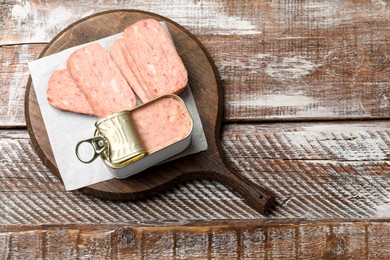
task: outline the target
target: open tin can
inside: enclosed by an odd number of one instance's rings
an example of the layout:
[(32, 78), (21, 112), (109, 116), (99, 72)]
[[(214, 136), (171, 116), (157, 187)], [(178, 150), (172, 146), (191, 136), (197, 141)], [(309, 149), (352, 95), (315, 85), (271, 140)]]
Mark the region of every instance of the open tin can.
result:
[[(79, 142), (76, 147), (76, 154), (79, 160), (85, 163), (90, 163), (98, 157), (100, 157), (108, 171), (115, 178), (125, 178), (142, 171), (167, 159), (185, 150), (190, 145), (193, 122), (189, 112), (185, 104), (181, 98), (173, 94), (165, 95), (143, 104), (131, 110), (119, 112), (98, 120), (95, 124), (96, 129), (93, 137)], [(91, 159), (85, 160), (81, 155), (80, 146), (85, 143), (90, 144), (95, 152)]]

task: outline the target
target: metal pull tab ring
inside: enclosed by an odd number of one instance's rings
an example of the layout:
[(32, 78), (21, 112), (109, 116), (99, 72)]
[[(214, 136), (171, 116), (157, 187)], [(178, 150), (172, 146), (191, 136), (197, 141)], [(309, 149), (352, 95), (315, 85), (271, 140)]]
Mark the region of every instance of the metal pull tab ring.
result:
[[(79, 160), (84, 163), (90, 163), (96, 159), (100, 154), (108, 148), (108, 145), (106, 139), (102, 137), (98, 136), (94, 137), (89, 139), (83, 140), (77, 143), (76, 148), (76, 155)], [(89, 160), (84, 160), (80, 155), (79, 148), (82, 143), (89, 143), (93, 148), (95, 153), (94, 153), (93, 157)]]

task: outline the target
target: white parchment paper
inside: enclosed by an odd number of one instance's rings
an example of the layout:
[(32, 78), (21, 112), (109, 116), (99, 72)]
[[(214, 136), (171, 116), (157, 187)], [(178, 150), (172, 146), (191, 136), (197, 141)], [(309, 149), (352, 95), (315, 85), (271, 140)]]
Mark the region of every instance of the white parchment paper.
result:
[[(49, 78), (54, 71), (66, 67), (66, 61), (70, 55), (84, 44), (67, 49), (55, 54), (38, 59), (28, 64), (37, 98), (53, 152), (57, 165), (66, 189), (71, 190), (78, 189), (86, 186), (113, 178), (106, 170), (100, 158), (89, 164), (85, 164), (79, 161), (76, 156), (75, 151), (76, 144), (81, 140), (93, 137), (95, 129), (95, 123), (99, 118), (59, 110), (51, 106), (47, 100), (47, 89)], [(194, 122), (191, 143), (187, 149), (173, 158), (176, 158), (206, 150), (207, 150), (207, 143), (201, 121), (190, 89), (188, 86), (180, 95), (186, 104)], [(112, 43), (121, 36), (121, 33), (95, 41), (108, 51)]]

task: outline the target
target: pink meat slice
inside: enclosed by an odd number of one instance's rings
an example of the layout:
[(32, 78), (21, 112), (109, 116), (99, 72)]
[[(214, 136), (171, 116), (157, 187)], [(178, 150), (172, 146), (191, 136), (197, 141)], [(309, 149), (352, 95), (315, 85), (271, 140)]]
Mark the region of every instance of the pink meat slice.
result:
[(125, 55), (126, 60), (133, 71), (138, 70), (140, 75), (135, 74), (138, 79), (142, 78), (145, 84), (140, 83), (144, 90), (154, 97), (161, 96), (165, 94), (178, 94), (184, 90), (188, 80), (188, 75), (183, 63), (172, 41), (160, 23), (153, 19), (145, 19), (137, 22), (125, 29), (123, 36), (124, 42), (127, 49), (131, 55), (132, 59)]
[(114, 62), (102, 47), (96, 43), (92, 43), (77, 50), (71, 55), (67, 61), (67, 69), (79, 87), (86, 97), (94, 112), (99, 117), (103, 117), (113, 113), (133, 108), (136, 104), (135, 96), (133, 92), (118, 68)]
[(156, 96), (151, 94), (146, 87), (147, 85), (139, 69), (135, 63), (132, 56), (130, 52), (126, 46), (124, 39), (122, 37), (122, 41), (120, 41), (122, 52), (126, 61), (126, 62), (136, 78), (138, 80), (139, 86), (140, 87), (133, 91), (137, 91), (142, 95), (140, 96), (144, 96), (144, 100), (140, 98), (143, 102), (147, 102), (156, 98)]
[[(123, 40), (124, 39), (120, 38), (119, 39), (115, 41), (112, 45), (110, 49), (110, 55), (113, 60), (116, 64), (120, 70), (130, 86), (140, 99), (142, 102), (146, 102), (154, 98), (149, 95), (149, 94), (144, 91), (135, 75), (137, 71), (134, 73), (128, 64), (125, 58), (125, 55), (131, 55), (127, 53), (127, 49), (125, 49), (126, 53), (125, 54), (122, 50)], [(132, 57), (128, 57), (129, 60)]]
[(191, 132), (192, 123), (191, 118), (183, 104), (175, 98), (169, 97), (163, 98), (136, 109), (132, 111), (132, 115), (135, 125), (146, 150), (150, 153), (152, 153), (167, 146), (185, 138)]
[(92, 108), (88, 102), (85, 96), (66, 69), (62, 69), (53, 72), (48, 82), (47, 97), (49, 103), (58, 109), (77, 113), (81, 113), (90, 115), (94, 115)]

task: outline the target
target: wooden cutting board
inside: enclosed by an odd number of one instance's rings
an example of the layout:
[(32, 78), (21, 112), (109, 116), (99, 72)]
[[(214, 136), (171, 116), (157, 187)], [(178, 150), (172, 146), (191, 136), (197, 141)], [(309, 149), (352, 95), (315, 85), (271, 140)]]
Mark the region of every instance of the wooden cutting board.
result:
[[(48, 44), (39, 57), (47, 56), (71, 47), (89, 42), (121, 32), (128, 26), (141, 19), (152, 18), (165, 21), (169, 29), (178, 51), (188, 71), (189, 77), (189, 83), (199, 112), (206, 136), (209, 150), (181, 158), (168, 163), (151, 168), (143, 172), (122, 180), (114, 179), (95, 184), (81, 189), (85, 194), (93, 195), (104, 199), (119, 200), (135, 200), (156, 194), (180, 182), (201, 179), (216, 180), (222, 183), (244, 199), (248, 203), (259, 212), (264, 213), (274, 200), (274, 196), (262, 187), (229, 170), (224, 159), (220, 144), (220, 128), (223, 109), (223, 95), (216, 68), (210, 56), (202, 44), (190, 33), (180, 25), (166, 18), (156, 14), (135, 10), (114, 10), (93, 15), (80, 20), (72, 24), (60, 33)], [(27, 85), (25, 101), (25, 109), (27, 126), (34, 148), (46, 166), (50, 168), (56, 176), (61, 177), (58, 171), (32, 83), (31, 76)]]

